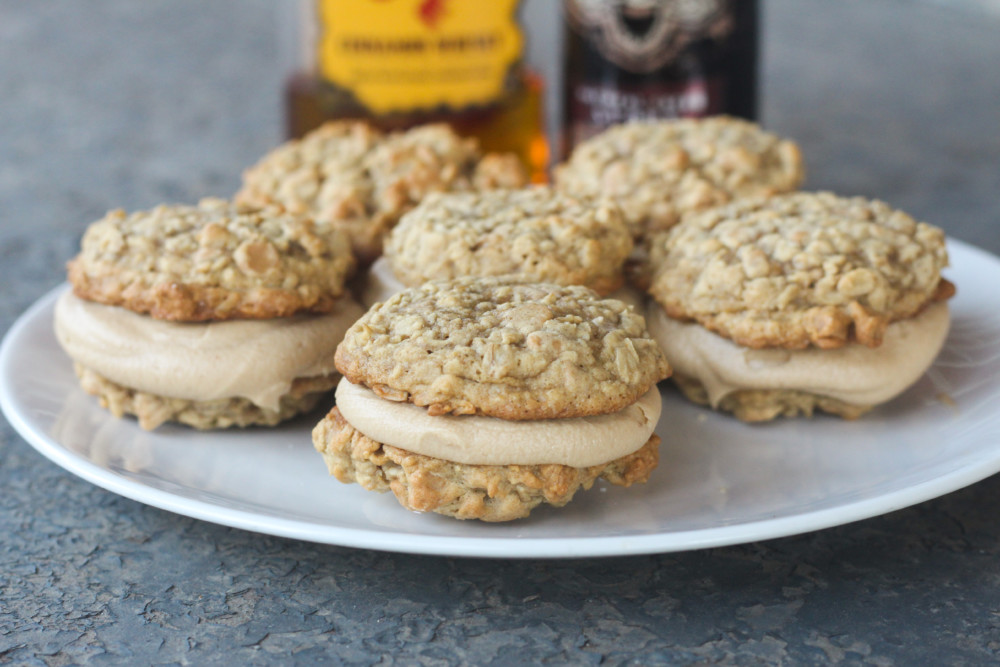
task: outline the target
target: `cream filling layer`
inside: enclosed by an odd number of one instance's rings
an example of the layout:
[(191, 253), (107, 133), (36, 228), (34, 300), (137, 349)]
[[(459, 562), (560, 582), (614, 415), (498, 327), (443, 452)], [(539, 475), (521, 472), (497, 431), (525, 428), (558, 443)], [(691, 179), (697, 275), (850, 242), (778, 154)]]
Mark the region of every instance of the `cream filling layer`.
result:
[(561, 464), (576, 467), (585, 467), (607, 463), (637, 451), (648, 441), (654, 430), (661, 412), (661, 401), (658, 389), (654, 386), (635, 403), (615, 413), (578, 418), (514, 421), (484, 416), (429, 416), (426, 408), (407, 403), (389, 401), (379, 397), (366, 387), (342, 379), (337, 387), (336, 404), (345, 420), (360, 432), (373, 440), (419, 454), (463, 464), (484, 465), (522, 465)]
[[(409, 288), (397, 278), (388, 259), (383, 256), (376, 260), (370, 267), (362, 281), (360, 299), (363, 306), (368, 309), (377, 302), (384, 302), (397, 293)], [(605, 297), (620, 300), (634, 307), (637, 312), (641, 312), (644, 296), (637, 290), (628, 286), (623, 286)]]
[(895, 322), (888, 326), (881, 346), (872, 349), (857, 343), (826, 350), (812, 348), (797, 350), (745, 348), (696, 324), (671, 319), (656, 302), (650, 301), (647, 310), (647, 325), (676, 373), (698, 379), (706, 388), (711, 405), (716, 406), (726, 395), (739, 390), (795, 390), (834, 398), (853, 405), (875, 405), (892, 399), (913, 384), (929, 367), (941, 349), (948, 332), (950, 320), (947, 304), (943, 302), (932, 304), (916, 317)]
[(365, 312), (351, 299), (339, 299), (332, 313), (263, 320), (238, 320), (203, 323), (178, 323), (158, 320), (122, 308), (81, 300), (68, 291), (58, 299), (55, 310), (55, 333), (62, 347), (73, 360), (122, 386), (167, 397), (198, 401), (243, 397), (266, 409), (278, 409), (281, 396), (287, 394), (296, 378), (324, 376), (334, 373), (334, 353), (345, 332)]

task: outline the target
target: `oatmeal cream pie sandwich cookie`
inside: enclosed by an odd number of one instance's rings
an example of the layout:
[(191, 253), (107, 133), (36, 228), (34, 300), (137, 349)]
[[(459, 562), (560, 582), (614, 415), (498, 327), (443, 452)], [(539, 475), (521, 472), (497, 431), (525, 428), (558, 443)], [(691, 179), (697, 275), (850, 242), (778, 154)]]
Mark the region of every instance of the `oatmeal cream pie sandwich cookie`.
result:
[(804, 172), (801, 154), (795, 143), (764, 131), (757, 124), (732, 117), (715, 116), (710, 118), (649, 121), (635, 121), (612, 127), (577, 146), (567, 161), (555, 169), (554, 180), (558, 188), (574, 195), (611, 198), (621, 207), (633, 236), (638, 240), (675, 224), (684, 213), (727, 203), (740, 197), (767, 196), (795, 190), (803, 180)]
[(143, 428), (152, 429), (169, 420), (200, 428), (274, 424), (313, 407), (340, 379), (331, 358), (346, 329), (364, 313), (346, 293), (344, 283), (355, 265), (347, 240), (340, 232), (273, 209), (249, 209), (218, 199), (205, 199), (196, 206), (162, 206), (130, 214), (115, 210), (89, 227), (83, 237), (79, 255), (68, 263), (68, 271), (73, 290), (60, 296), (55, 309), (55, 330), (60, 344), (73, 361), (82, 386), (115, 415), (134, 414)]
[(276, 148), (243, 174), (243, 185), (234, 197), (237, 202), (257, 206), (277, 205), (294, 214), (307, 215), (323, 225), (333, 225), (346, 233), (361, 264), (368, 265), (381, 254), (383, 238), (403, 214), (432, 192), (469, 191), (499, 187), (519, 187), (527, 183), (527, 174), (514, 154), (482, 154), (475, 140), (461, 138), (445, 124), (419, 126), (408, 131), (385, 134), (360, 121), (334, 121), (320, 127), (299, 140), (292, 140)]
[(659, 438), (653, 432), (661, 412), (657, 382), (670, 374), (669, 366), (634, 309), (615, 299), (603, 299), (586, 287), (521, 282), (511, 277), (438, 280), (404, 291), (373, 308), (349, 330), (337, 352), (337, 368), (345, 375), (337, 390), (337, 405), (313, 431), (313, 441), (334, 477), (380, 492), (391, 491), (404, 507), (466, 519), (503, 521), (524, 517), (538, 504), (565, 505), (578, 489), (589, 489), (598, 478), (623, 487), (646, 480), (657, 462)]
[(582, 201), (544, 186), (516, 190), (496, 190), (473, 193), (436, 193), (430, 195), (404, 216), (387, 237), (384, 255), (373, 264), (362, 283), (361, 300), (365, 307), (384, 300), (401, 290), (435, 280), (516, 274), (528, 281), (590, 287), (604, 296), (624, 286), (623, 266), (634, 245), (619, 209), (608, 202)]
[(948, 261), (943, 232), (881, 202), (822, 193), (795, 193), (767, 199), (745, 200), (685, 217), (676, 227), (655, 237), (650, 246), (653, 298), (647, 314), (650, 329), (675, 367), (674, 380), (688, 398), (753, 422), (812, 412), (816, 409), (853, 419), (902, 393), (926, 371), (942, 347), (949, 328), (947, 300), (956, 290), (940, 273)]

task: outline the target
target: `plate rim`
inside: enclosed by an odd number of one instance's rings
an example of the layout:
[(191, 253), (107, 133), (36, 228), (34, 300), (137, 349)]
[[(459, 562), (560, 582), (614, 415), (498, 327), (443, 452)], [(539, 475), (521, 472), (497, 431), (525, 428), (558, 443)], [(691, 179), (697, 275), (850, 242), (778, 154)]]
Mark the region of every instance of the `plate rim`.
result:
[[(1000, 450), (994, 457), (909, 486), (868, 498), (809, 512), (722, 526), (647, 534), (583, 537), (524, 537), (442, 536), (334, 526), (259, 514), (241, 509), (224, 508), (209, 501), (187, 498), (114, 473), (69, 450), (30, 423), (16, 407), (17, 399), (8, 383), (6, 370), (23, 330), (69, 286), (64, 283), (46, 292), (18, 317), (0, 342), (0, 410), (16, 432), (35, 450), (66, 471), (112, 493), (168, 512), (250, 532), (329, 545), (410, 554), (486, 558), (568, 558), (629, 556), (697, 550), (774, 539), (812, 532), (886, 514), (956, 491), (1000, 472)], [(949, 237), (948, 245), (1000, 266), (1000, 258), (980, 248)]]

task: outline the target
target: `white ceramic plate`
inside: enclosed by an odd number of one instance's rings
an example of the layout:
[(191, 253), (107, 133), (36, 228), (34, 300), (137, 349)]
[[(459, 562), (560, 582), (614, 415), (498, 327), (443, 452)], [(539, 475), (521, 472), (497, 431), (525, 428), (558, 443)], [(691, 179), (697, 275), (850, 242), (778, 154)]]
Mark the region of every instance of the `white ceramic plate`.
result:
[(950, 245), (953, 268), (947, 274), (960, 288), (952, 303), (953, 323), (945, 348), (932, 369), (903, 396), (853, 423), (826, 416), (752, 425), (690, 405), (668, 386), (664, 385), (661, 462), (650, 483), (627, 489), (598, 484), (561, 509), (539, 508), (528, 520), (496, 525), (418, 514), (402, 509), (390, 494), (376, 494), (332, 480), (311, 444), (310, 431), (318, 413), (279, 428), (203, 433), (183, 427), (166, 426), (152, 433), (142, 431), (132, 419), (114, 419), (78, 387), (70, 363), (57, 345), (50, 326), (57, 289), (30, 308), (9, 331), (0, 350), (0, 404), (9, 421), (34, 448), (65, 469), (112, 492), (173, 512), (251, 531), (338, 545), (414, 553), (493, 557), (578, 557), (666, 552), (732, 544), (806, 532), (878, 515), (953, 491), (1000, 471), (1000, 317), (996, 287), (1000, 282), (1000, 259), (954, 240)]

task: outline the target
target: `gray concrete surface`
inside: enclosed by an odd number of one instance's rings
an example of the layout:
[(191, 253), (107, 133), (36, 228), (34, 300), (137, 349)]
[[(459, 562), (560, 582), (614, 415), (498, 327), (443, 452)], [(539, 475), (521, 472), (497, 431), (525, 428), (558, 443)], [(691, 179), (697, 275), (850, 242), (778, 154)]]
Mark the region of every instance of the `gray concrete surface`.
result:
[[(103, 664), (483, 664), (881, 664), (994, 664), (1000, 657), (1000, 477), (890, 515), (804, 536), (691, 553), (581, 561), (509, 561), (421, 557), (337, 548), (252, 534), (166, 513), (105, 492), (48, 463), (0, 420), (0, 663), (32, 665)], [(57, 283), (85, 225), (112, 207), (131, 209), (234, 191), (240, 170), (281, 139), (277, 92), (283, 73), (278, 63), (273, 6), (269, 0), (101, 0), (49, 3), (0, 0), (0, 331), (5, 331), (19, 313)], [(1000, 249), (1000, 18), (992, 2), (916, 3), (899, 0), (767, 0), (763, 87), (765, 124), (800, 141), (810, 166), (809, 186), (880, 197), (996, 254)]]

